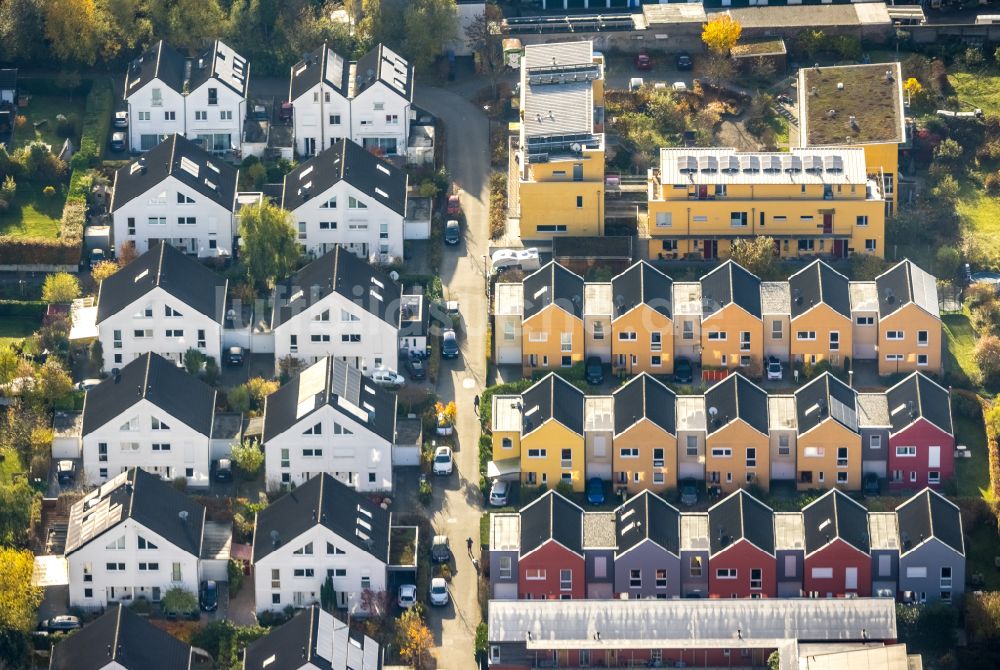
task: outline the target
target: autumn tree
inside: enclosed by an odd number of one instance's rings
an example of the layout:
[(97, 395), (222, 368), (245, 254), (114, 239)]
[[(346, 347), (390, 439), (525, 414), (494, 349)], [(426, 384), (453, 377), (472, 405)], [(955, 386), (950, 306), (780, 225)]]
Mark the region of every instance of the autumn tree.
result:
[(15, 378), (19, 365), (19, 360), (17, 354), (8, 346), (0, 347), (0, 386), (5, 385)]
[(397, 644), (401, 658), (417, 670), (423, 670), (430, 665), (430, 651), (434, 645), (433, 637), (430, 631), (417, 608), (415, 607), (405, 611), (397, 620)]
[(199, 47), (207, 40), (214, 39), (222, 33), (225, 16), (220, 7), (218, 0), (149, 0), (149, 13), (155, 34), (162, 37), (173, 46), (177, 48), (192, 48)]
[(383, 590), (377, 591), (370, 589), (363, 589), (360, 598), (361, 607), (368, 615), (366, 622), (366, 634), (385, 646), (389, 636), (385, 633), (391, 629), (388, 625), (392, 611), (393, 600), (390, 594)]
[(120, 268), (124, 268), (138, 257), (138, 253), (134, 245), (127, 241), (123, 241), (118, 249), (117, 262)]
[(34, 565), (34, 557), (31, 551), (6, 548), (0, 548), (0, 565), (4, 566), (0, 573), (0, 629), (10, 629), (22, 631), (30, 631), (35, 623), (36, 612), (42, 601), (43, 589), (32, 584), (32, 576)]
[(732, 48), (738, 43), (742, 30), (740, 23), (727, 14), (720, 14), (703, 26), (702, 40), (711, 52), (720, 56), (727, 56)]
[(474, 52), (479, 70), (490, 77), (495, 95), (497, 77), (504, 67), (502, 42), (503, 38), (501, 31), (502, 13), (499, 7), (495, 3), (491, 2), (485, 5), (483, 13), (475, 17), (466, 29), (467, 45)]
[(290, 275), (295, 269), (300, 256), (300, 251), (295, 230), (292, 225), (289, 211), (267, 202), (259, 205), (245, 208), (240, 211), (240, 231), (243, 256), (249, 278), (257, 285), (272, 286), (277, 278)]
[(38, 368), (35, 378), (36, 382), (30, 395), (34, 400), (50, 405), (66, 398), (73, 390), (72, 380), (62, 363), (54, 357), (50, 357)]
[(92, 266), (91, 271), (91, 275), (95, 283), (99, 283), (116, 273), (120, 268), (116, 262), (108, 260), (104, 260), (99, 262)]
[(734, 241), (730, 253), (731, 259), (752, 273), (765, 280), (776, 278), (777, 272), (777, 266), (774, 239), (767, 236), (757, 236), (750, 238), (740, 238)]
[(981, 372), (983, 377), (982, 381), (986, 383), (991, 383), (1000, 377), (1000, 338), (994, 335), (991, 334), (979, 337), (974, 350), (973, 357)]
[(245, 440), (240, 443), (232, 445), (232, 456), (233, 462), (244, 474), (247, 480), (251, 480), (255, 479), (264, 463), (264, 451), (254, 442), (249, 440)]
[(96, 60), (100, 38), (98, 22), (98, 12), (94, 0), (45, 0), (44, 13), (45, 35), (50, 45), (51, 50), (60, 60), (92, 66)]
[(446, 45), (455, 39), (458, 33), (457, 9), (454, 0), (411, 0), (406, 4), (405, 17), (405, 37), (402, 44), (402, 50), (417, 71), (426, 71), (443, 51)]
[(81, 289), (78, 279), (73, 275), (63, 272), (47, 275), (43, 287), (42, 298), (44, 302), (62, 304), (69, 303), (80, 297)]
[(40, 0), (3, 0), (0, 4), (0, 42), (3, 46), (5, 58), (14, 61), (18, 60), (29, 61), (38, 56), (44, 45), (37, 37), (43, 33), (43, 8)]

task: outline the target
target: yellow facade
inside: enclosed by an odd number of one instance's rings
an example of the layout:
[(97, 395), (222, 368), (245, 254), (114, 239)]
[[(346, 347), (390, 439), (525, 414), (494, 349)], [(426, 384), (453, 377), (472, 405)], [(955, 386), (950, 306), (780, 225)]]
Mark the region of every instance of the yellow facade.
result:
[(861, 486), (861, 463), (862, 459), (861, 436), (834, 420), (829, 418), (806, 433), (797, 437), (797, 453), (796, 478), (798, 490), (838, 488), (842, 490), (858, 490)]
[(769, 437), (758, 432), (741, 420), (737, 420), (707, 436), (705, 462), (706, 484), (710, 486), (718, 486), (725, 495), (749, 484), (760, 486), (765, 491), (769, 490), (770, 478)]
[[(892, 314), (879, 321), (878, 367), (880, 375), (920, 371), (925, 373), (940, 374), (941, 370), (942, 328), (940, 320), (914, 304), (907, 304)], [(901, 339), (895, 336), (902, 334)]]
[(898, 163), (899, 147), (898, 143), (871, 143), (861, 145), (864, 150), (866, 167), (870, 175), (881, 175), (884, 180), (883, 194), (886, 200), (891, 202), (892, 211), (894, 211), (898, 198), (898, 173), (899, 167)]
[[(550, 420), (521, 439), (521, 484), (533, 486), (545, 484), (552, 488), (564, 481), (563, 474), (568, 475), (568, 480), (574, 491), (583, 492), (585, 485), (585, 452), (584, 437), (575, 433), (555, 420)], [(570, 459), (563, 459), (564, 455), (569, 455)], [(497, 445), (494, 441), (494, 453)]]
[(632, 375), (646, 372), (655, 375), (672, 374), (674, 365), (673, 342), (673, 323), (669, 318), (645, 304), (641, 304), (612, 322), (611, 358), (613, 371)]
[[(748, 376), (757, 376), (761, 374), (763, 359), (763, 325), (761, 319), (750, 314), (735, 304), (730, 304), (702, 321), (701, 334), (702, 357), (702, 367), (729, 368), (748, 367)], [(747, 345), (744, 333), (749, 333), (749, 342)]]
[(791, 321), (790, 330), (790, 352), (791, 360), (813, 364), (826, 360), (835, 365), (841, 365), (845, 357), (851, 357), (853, 350), (853, 323), (851, 318), (843, 315), (824, 303), (820, 303)]
[(521, 457), (520, 431), (494, 431), (492, 434), (492, 461), (502, 461)]
[(629, 494), (635, 494), (647, 489), (658, 493), (677, 487), (677, 472), (676, 438), (663, 430), (648, 419), (643, 418), (614, 439), (613, 464), (614, 481), (616, 486), (626, 486)]
[[(523, 322), (522, 329), (522, 365), (525, 376), (529, 376), (535, 370), (557, 370), (583, 361), (585, 345), (582, 319), (576, 317), (555, 305), (551, 305)], [(565, 345), (568, 337), (569, 346)]]
[(527, 165), (527, 179), (522, 179), (518, 187), (520, 203), (520, 237), (531, 239), (546, 238), (562, 235), (577, 236), (603, 236), (604, 164), (604, 149), (584, 149), (580, 156), (568, 160), (558, 159)]

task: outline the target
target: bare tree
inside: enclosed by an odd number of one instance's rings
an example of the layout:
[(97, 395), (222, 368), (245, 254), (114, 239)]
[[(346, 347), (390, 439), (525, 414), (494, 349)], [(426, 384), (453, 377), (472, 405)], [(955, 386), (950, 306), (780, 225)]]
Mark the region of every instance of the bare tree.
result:
[(467, 43), (469, 47), (475, 53), (478, 71), (490, 77), (494, 97), (496, 94), (497, 78), (504, 66), (501, 29), (502, 13), (498, 5), (491, 2), (485, 5), (484, 12), (475, 18), (466, 29)]

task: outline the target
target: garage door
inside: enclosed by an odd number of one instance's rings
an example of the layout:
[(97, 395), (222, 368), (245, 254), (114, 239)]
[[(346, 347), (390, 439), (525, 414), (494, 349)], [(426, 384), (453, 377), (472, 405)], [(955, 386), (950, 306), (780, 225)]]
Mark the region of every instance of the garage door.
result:
[(200, 563), (202, 576), (202, 580), (213, 580), (223, 582), (228, 582), (228, 561), (224, 560), (202, 560)]
[(494, 599), (501, 600), (517, 600), (517, 583), (499, 583), (494, 585)]

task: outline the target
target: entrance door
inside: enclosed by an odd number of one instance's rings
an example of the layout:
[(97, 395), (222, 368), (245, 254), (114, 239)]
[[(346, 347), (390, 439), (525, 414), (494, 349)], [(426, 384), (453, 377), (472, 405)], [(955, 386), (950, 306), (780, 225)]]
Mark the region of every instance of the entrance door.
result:
[(848, 567), (845, 571), (845, 591), (857, 591), (858, 575), (858, 569), (855, 567)]
[(836, 258), (845, 258), (847, 255), (847, 240), (834, 240), (833, 249), (833, 256)]
[(823, 214), (823, 234), (832, 234), (833, 214)]
[(698, 195), (699, 199), (706, 199), (708, 196), (708, 185), (698, 185)]
[(703, 241), (703, 255), (704, 259), (713, 259), (717, 258), (717, 250), (718, 244), (717, 240), (707, 239)]

